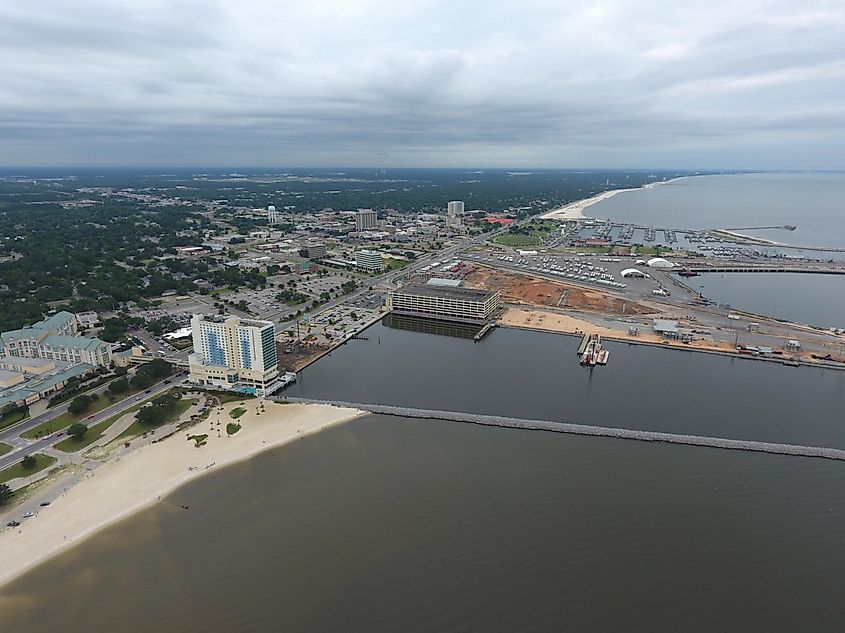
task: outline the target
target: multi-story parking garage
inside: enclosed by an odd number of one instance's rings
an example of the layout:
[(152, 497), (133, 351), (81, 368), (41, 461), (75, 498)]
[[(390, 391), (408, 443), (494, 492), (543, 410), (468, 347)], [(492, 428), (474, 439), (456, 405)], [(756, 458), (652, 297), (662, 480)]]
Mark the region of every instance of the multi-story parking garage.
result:
[(489, 320), (500, 305), (500, 297), (498, 292), (477, 290), (465, 288), (412, 284), (390, 292), (388, 299), (388, 307), (393, 313), (462, 322), (479, 323)]

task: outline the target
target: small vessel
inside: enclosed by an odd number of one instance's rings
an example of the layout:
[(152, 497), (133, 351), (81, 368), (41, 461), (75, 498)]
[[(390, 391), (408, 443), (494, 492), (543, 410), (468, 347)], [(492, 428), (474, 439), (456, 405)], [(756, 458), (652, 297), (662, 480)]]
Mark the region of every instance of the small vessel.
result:
[(678, 275), (684, 277), (693, 277), (700, 276), (699, 272), (692, 271), (688, 269), (684, 269), (680, 271), (679, 270)]
[(601, 336), (597, 334), (590, 334), (585, 336), (579, 349), (580, 362), (581, 366), (595, 367), (597, 364), (602, 365), (606, 364), (609, 356), (609, 352), (603, 349), (601, 343)]

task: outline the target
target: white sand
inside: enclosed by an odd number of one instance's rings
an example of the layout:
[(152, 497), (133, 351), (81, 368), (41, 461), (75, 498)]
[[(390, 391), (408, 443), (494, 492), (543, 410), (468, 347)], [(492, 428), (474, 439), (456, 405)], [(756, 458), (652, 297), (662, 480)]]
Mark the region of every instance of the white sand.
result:
[[(258, 400), (245, 400), (246, 413), (236, 421), (243, 427), (234, 436), (226, 436), (225, 425), (233, 421), (228, 412), (240, 405), (227, 405), (222, 413), (212, 412), (210, 418), (161, 442), (140, 448), (102, 466), (38, 512), (37, 516), (23, 521), (20, 528), (4, 530), (0, 535), (0, 586), (41, 562), (109, 525), (155, 503), (162, 497), (188, 481), (261, 452), (365, 414), (361, 411), (322, 405), (279, 404)], [(194, 442), (185, 440), (187, 435), (208, 433), (207, 445), (197, 448)], [(220, 417), (221, 438), (209, 427)], [(262, 401), (266, 412), (257, 416), (256, 411)]]
[(620, 189), (604, 192), (590, 198), (574, 202), (562, 207), (546, 213), (540, 216), (542, 219), (563, 220), (568, 220), (581, 219), (585, 217), (583, 211), (588, 207), (599, 202), (610, 198), (619, 193), (626, 191), (634, 191), (634, 188)]

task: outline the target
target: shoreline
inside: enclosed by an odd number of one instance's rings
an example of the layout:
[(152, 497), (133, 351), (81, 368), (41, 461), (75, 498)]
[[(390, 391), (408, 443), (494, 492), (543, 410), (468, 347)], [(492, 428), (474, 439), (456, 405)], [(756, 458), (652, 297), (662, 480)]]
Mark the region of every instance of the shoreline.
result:
[(632, 187), (609, 190), (588, 198), (576, 201), (537, 216), (541, 219), (562, 220), (574, 220), (585, 219), (584, 210), (593, 205), (608, 199), (622, 192), (637, 191), (671, 183), (686, 178), (690, 178), (695, 176), (681, 176), (668, 180), (651, 182), (638, 187)]
[(619, 193), (629, 191), (635, 191), (640, 188), (627, 188), (623, 189), (616, 189), (603, 192), (592, 197), (573, 202), (561, 207), (540, 215), (539, 219), (564, 220), (575, 220), (587, 218), (583, 212), (588, 207), (612, 197)]
[[(0, 589), (31, 569), (82, 542), (111, 525), (152, 506), (183, 485), (206, 474), (247, 460), (259, 454), (368, 414), (362, 411), (318, 405), (279, 404), (271, 401), (254, 399), (244, 401), (247, 412), (234, 421), (228, 412), (241, 405), (234, 403), (224, 406), (222, 412), (214, 410), (208, 418), (184, 432), (177, 433), (158, 443), (148, 445), (107, 462), (61, 493), (33, 517), (22, 521), (21, 527), (0, 531), (0, 559), (4, 560), (0, 573)], [(207, 444), (197, 449), (185, 436), (207, 434)], [(225, 425), (235, 421), (243, 427), (231, 437), (226, 434)], [(257, 409), (262, 404), (265, 412), (258, 414)], [(220, 437), (214, 432), (222, 428)]]
[[(782, 365), (789, 361), (805, 367), (845, 371), (845, 365), (809, 360), (805, 358), (756, 356), (737, 353), (734, 348), (693, 344), (689, 345), (666, 340), (662, 337), (642, 333), (637, 336), (626, 335), (624, 331), (598, 326), (587, 320), (573, 316), (554, 313), (537, 308), (521, 307), (510, 307), (497, 323), (497, 327), (507, 328), (574, 337), (581, 337), (585, 332), (598, 333), (605, 339), (620, 343), (658, 348), (672, 351), (689, 352), (717, 355), (742, 360), (774, 363)], [(540, 323), (544, 317), (548, 317), (556, 323)]]

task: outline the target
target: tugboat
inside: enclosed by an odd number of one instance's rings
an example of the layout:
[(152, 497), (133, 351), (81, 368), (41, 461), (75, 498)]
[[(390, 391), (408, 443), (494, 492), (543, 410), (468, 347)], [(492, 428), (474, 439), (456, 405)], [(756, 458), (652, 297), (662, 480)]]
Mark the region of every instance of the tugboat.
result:
[(688, 269), (683, 269), (676, 273), (680, 276), (685, 277), (693, 277), (700, 276), (699, 272), (692, 271)]

